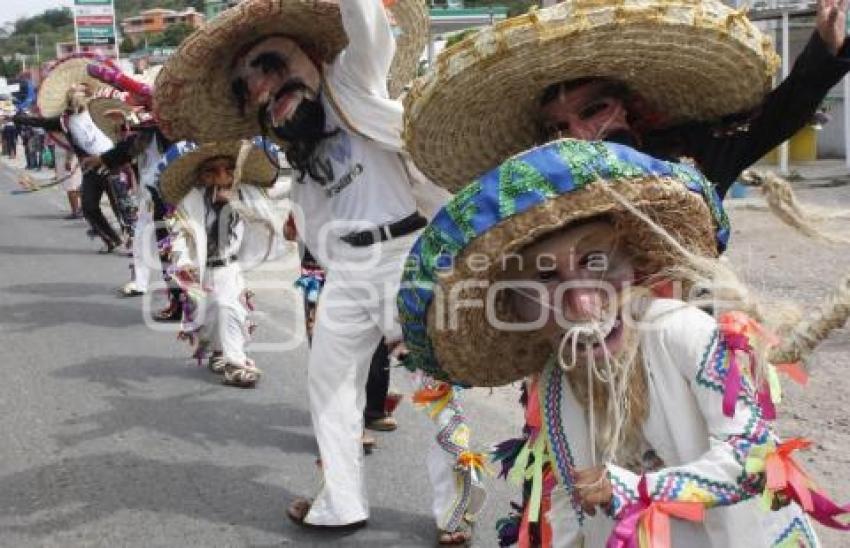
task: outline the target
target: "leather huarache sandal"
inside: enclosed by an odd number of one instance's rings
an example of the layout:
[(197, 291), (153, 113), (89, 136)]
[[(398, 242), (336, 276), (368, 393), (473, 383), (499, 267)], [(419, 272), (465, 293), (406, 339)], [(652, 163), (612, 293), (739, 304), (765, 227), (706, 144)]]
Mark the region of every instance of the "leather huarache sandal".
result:
[(305, 528), (331, 530), (338, 531), (349, 531), (358, 529), (363, 527), (367, 524), (366, 520), (351, 523), (342, 525), (317, 525), (306, 523), (305, 520), (310, 510), (312, 503), (310, 499), (298, 498), (293, 501), (287, 509), (286, 513), (288, 518), (295, 523)]
[(474, 523), (464, 519), (455, 531), (448, 531), (438, 530), (437, 540), (437, 544), (441, 546), (471, 546), (474, 536)]
[(222, 353), (213, 353), (210, 357), (208, 361), (208, 369), (215, 374), (219, 375), (224, 374), (226, 363)]
[(251, 388), (255, 387), (259, 379), (261, 372), (258, 368), (249, 366), (243, 366), (230, 364), (226, 364), (224, 369), (222, 383), (229, 386), (233, 386), (241, 388)]

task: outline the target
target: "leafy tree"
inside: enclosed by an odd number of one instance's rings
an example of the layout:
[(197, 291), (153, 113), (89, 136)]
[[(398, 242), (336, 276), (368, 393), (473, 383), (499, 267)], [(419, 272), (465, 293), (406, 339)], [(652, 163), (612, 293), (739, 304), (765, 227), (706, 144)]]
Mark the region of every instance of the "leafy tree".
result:
[(177, 46), (195, 30), (192, 27), (184, 23), (180, 23), (168, 27), (155, 42), (150, 45), (167, 46)]
[(125, 36), (121, 42), (119, 47), (120, 53), (125, 54), (132, 53), (138, 49), (134, 42), (130, 38), (129, 36)]

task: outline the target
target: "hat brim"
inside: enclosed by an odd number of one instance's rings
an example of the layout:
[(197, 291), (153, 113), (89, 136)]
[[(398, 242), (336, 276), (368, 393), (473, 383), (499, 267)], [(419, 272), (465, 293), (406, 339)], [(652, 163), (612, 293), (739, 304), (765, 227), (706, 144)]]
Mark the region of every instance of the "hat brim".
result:
[(539, 142), (539, 103), (544, 90), (554, 83), (585, 78), (602, 78), (620, 81), (645, 99), (652, 110), (665, 116), (667, 125), (688, 120), (707, 120), (754, 107), (769, 90), (778, 60), (769, 40), (741, 14), (715, 0), (628, 0), (611, 4), (590, 0), (573, 0), (498, 23), (470, 37), (440, 54), (432, 71), (415, 82), (406, 99), (405, 143), (417, 166), (436, 183), (452, 191), (511, 156)]
[(61, 114), (66, 110), (68, 102), (67, 93), (72, 86), (86, 83), (94, 94), (99, 88), (110, 87), (100, 81), (90, 76), (87, 71), (87, 66), (97, 60), (86, 57), (75, 57), (60, 61), (46, 75), (39, 88), (37, 98), (37, 104), (40, 114), (45, 117), (53, 117)]
[[(254, 113), (241, 115), (231, 89), (232, 76), (231, 72), (234, 56), (264, 36), (281, 35), (292, 38), (306, 50), (313, 52), (324, 62), (331, 62), (347, 44), (348, 40), (343, 25), (338, 5), (326, 2), (298, 0), (247, 0), (224, 12), (189, 36), (167, 62), (156, 80), (154, 92), (154, 108), (162, 131), (172, 139), (193, 139), (203, 141), (218, 141), (245, 138), (261, 134), (261, 129)], [(423, 0), (398, 0), (389, 8), (402, 29), (391, 73), (391, 87), (398, 92), (414, 77), (419, 57), (427, 42), (427, 10)]]
[[(166, 153), (166, 163), (159, 173), (159, 188), (164, 201), (170, 204), (178, 204), (197, 183), (197, 171), (200, 165), (207, 160), (218, 157), (228, 157), (237, 158), (242, 142), (234, 141), (222, 143), (210, 143), (192, 147), (179, 151), (179, 147), (174, 147)], [(260, 187), (271, 187), (276, 182), (277, 168), (272, 164), (263, 148), (253, 146), (243, 166), (241, 184), (249, 184)]]
[(93, 122), (96, 126), (114, 142), (118, 141), (120, 125), (110, 118), (111, 112), (120, 111), (125, 118), (133, 112), (132, 107), (120, 100), (115, 98), (97, 97), (88, 102), (87, 107)]
[[(690, 252), (704, 257), (716, 257), (729, 234), (726, 218), (709, 182), (694, 169), (656, 160), (621, 146), (567, 140), (557, 142), (515, 157), (460, 192), (432, 222), (412, 250), (399, 295), (399, 306), (410, 364), (438, 378), (475, 386), (500, 386), (541, 371), (552, 351), (551, 343), (535, 332), (505, 330), (491, 321), (493, 311), (502, 322), (514, 319), (503, 294), (492, 294), (494, 283), (504, 279), (506, 259), (547, 235), (572, 224), (602, 216), (611, 219), (644, 275), (660, 272), (681, 262), (683, 257), (645, 223), (612, 196), (611, 189), (648, 216)], [(493, 306), (478, 306), (474, 303), (489, 303)]]

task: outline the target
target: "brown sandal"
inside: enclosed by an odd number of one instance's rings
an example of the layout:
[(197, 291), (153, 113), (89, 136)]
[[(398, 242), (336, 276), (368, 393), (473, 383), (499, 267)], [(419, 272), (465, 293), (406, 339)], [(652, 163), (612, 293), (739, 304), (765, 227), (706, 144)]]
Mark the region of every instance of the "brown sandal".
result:
[(474, 524), (464, 519), (455, 531), (448, 531), (438, 530), (437, 541), (438, 546), (444, 546), (448, 545), (455, 546), (471, 546), (474, 536)]
[(366, 519), (357, 522), (341, 525), (317, 525), (306, 523), (305, 520), (310, 510), (312, 503), (311, 499), (297, 498), (288, 507), (286, 513), (288, 518), (296, 524), (306, 528), (340, 531), (355, 530), (364, 527), (367, 523)]
[(254, 388), (259, 380), (261, 372), (258, 368), (245, 365), (245, 366), (230, 364), (226, 364), (223, 373), (222, 383), (229, 386), (233, 386), (241, 388)]
[(208, 361), (208, 368), (211, 372), (215, 374), (220, 375), (224, 374), (226, 366), (226, 362), (222, 353), (213, 353), (210, 357)]

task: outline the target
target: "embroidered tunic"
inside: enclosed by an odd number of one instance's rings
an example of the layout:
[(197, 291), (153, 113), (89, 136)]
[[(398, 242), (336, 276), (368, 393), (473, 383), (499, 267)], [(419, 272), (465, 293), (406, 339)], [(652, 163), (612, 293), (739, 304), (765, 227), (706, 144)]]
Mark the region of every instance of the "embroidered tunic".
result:
[[(807, 517), (795, 502), (775, 512), (762, 508), (756, 496), (765, 488), (763, 474), (748, 474), (744, 465), (752, 448), (776, 440), (748, 384), (740, 393), (732, 418), (723, 412), (724, 383), (729, 367), (729, 351), (713, 317), (680, 301), (656, 299), (648, 307), (644, 322), (652, 321), (652, 327), (641, 330), (640, 341), (648, 387), (649, 412), (641, 433), (662, 467), (643, 475), (651, 501), (700, 502), (707, 508), (702, 523), (670, 518), (672, 547), (722, 547), (819, 546)], [(605, 463), (614, 492), (608, 516), (599, 511), (596, 516), (586, 515), (572, 495), (572, 472), (592, 466), (586, 410), (576, 398), (563, 372), (554, 359), (536, 379), (537, 387), (530, 396), (539, 398), (540, 434), (545, 440), (551, 469), (557, 483), (543, 507), (546, 532), (536, 535), (550, 541), (542, 544), (562, 548), (578, 546), (603, 547), (611, 535), (616, 519), (622, 518), (628, 505), (638, 502), (639, 473), (611, 463)]]

